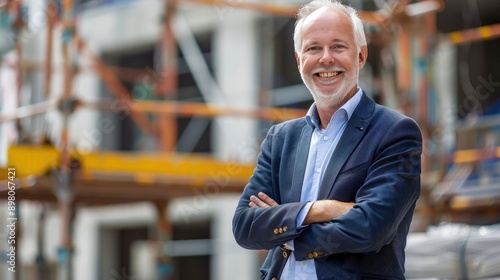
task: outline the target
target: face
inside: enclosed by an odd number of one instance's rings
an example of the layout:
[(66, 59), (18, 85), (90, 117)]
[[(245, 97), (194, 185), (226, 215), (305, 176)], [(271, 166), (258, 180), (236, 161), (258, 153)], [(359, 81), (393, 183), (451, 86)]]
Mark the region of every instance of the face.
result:
[(299, 52), (295, 53), (300, 73), (303, 81), (310, 91), (314, 98), (318, 108), (332, 109), (336, 110), (357, 92), (358, 71), (365, 65), (367, 53), (366, 46), (359, 51), (355, 41), (353, 24), (348, 16), (341, 12), (331, 8), (322, 8), (310, 14), (304, 21), (301, 32), (302, 44)]

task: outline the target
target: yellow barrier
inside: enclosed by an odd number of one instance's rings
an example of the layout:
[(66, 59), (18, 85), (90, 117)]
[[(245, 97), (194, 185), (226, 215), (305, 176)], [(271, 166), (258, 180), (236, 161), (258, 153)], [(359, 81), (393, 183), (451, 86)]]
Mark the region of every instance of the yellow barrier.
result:
[(26, 177), (31, 175), (36, 176), (44, 175), (52, 169), (58, 167), (60, 163), (61, 154), (59, 150), (52, 146), (11, 146), (8, 150), (8, 167), (16, 168), (16, 173), (18, 178)]

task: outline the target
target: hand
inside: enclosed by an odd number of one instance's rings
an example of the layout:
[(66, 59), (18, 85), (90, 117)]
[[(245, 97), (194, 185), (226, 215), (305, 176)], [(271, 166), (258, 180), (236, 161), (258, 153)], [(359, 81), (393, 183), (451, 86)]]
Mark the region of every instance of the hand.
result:
[(335, 200), (320, 200), (314, 202), (311, 207), (303, 223), (305, 225), (313, 223), (317, 223), (328, 222), (346, 213), (354, 206), (354, 202), (343, 202)]
[(253, 195), (250, 197), (250, 201), (249, 206), (252, 208), (266, 208), (275, 206), (279, 205), (277, 202), (264, 193), (259, 191), (258, 196)]

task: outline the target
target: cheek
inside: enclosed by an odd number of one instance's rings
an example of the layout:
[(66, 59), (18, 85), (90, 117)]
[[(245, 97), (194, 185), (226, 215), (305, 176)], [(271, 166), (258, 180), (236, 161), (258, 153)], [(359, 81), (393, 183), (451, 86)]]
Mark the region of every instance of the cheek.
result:
[(346, 68), (352, 69), (356, 66), (355, 65), (359, 63), (358, 60), (357, 56), (353, 55), (349, 55), (349, 56), (342, 57), (341, 62)]
[(301, 69), (305, 70), (312, 69), (314, 65), (313, 61), (314, 60), (310, 58), (312, 57), (303, 57), (301, 61)]

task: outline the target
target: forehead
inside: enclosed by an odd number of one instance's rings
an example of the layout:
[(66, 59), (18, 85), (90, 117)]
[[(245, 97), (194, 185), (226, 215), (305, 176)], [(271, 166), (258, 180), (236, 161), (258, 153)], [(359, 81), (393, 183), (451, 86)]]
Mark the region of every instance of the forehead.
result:
[(309, 36), (316, 36), (322, 34), (335, 34), (341, 37), (348, 38), (353, 37), (354, 31), (352, 22), (348, 15), (334, 8), (330, 7), (324, 7), (315, 11), (305, 18), (302, 27), (302, 38), (305, 39)]

